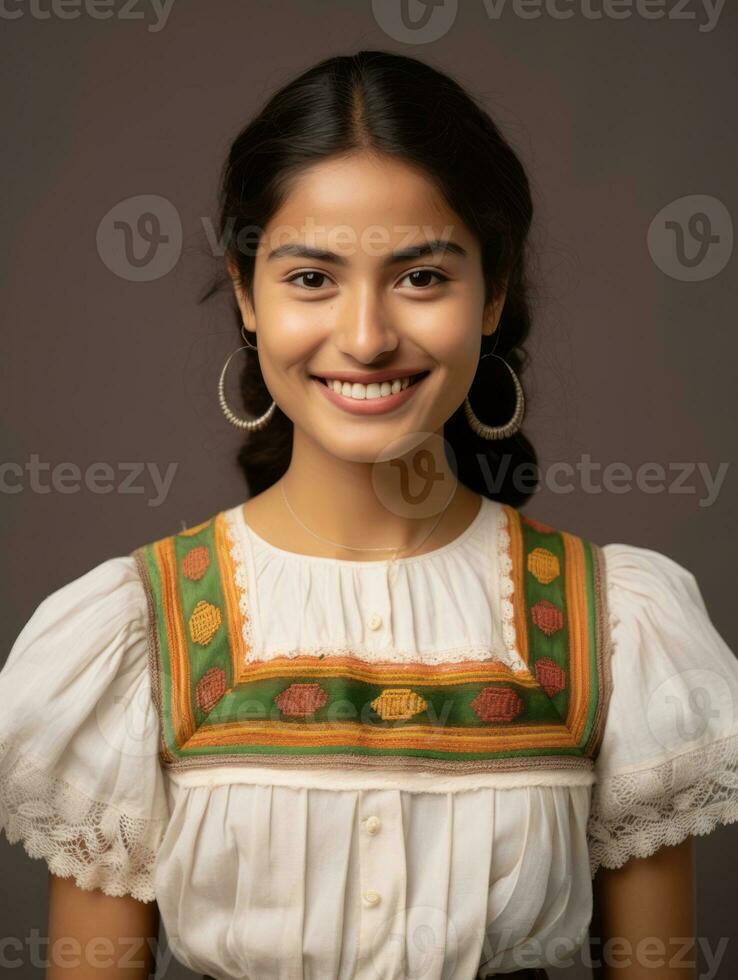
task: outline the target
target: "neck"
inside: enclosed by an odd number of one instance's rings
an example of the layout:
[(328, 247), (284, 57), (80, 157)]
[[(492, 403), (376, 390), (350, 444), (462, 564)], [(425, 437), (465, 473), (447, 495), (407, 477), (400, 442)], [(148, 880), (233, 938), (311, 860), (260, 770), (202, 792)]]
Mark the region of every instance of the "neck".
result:
[[(479, 505), (479, 497), (458, 482), (447, 460), (442, 435), (435, 433), (391, 459), (374, 462), (341, 459), (327, 452), (295, 428), (290, 467), (272, 491), (286, 496), (289, 507), (281, 501), (284, 520), (291, 526), (289, 533), (298, 548), (339, 557), (340, 545), (348, 552), (353, 548), (373, 550), (377, 558), (390, 557), (393, 551), (434, 549), (453, 539), (470, 523)], [(320, 542), (315, 536), (335, 543)], [(275, 497), (272, 507), (280, 506)]]

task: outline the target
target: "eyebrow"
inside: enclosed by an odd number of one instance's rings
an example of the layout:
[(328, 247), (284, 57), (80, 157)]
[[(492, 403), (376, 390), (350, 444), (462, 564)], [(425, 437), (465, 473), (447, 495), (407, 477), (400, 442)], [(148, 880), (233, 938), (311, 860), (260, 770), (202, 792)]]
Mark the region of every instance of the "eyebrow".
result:
[[(384, 260), (383, 265), (389, 266), (398, 262), (416, 258), (442, 251), (450, 252), (467, 258), (467, 250), (452, 240), (435, 239), (402, 249), (388, 255)], [(277, 259), (287, 256), (305, 258), (334, 263), (341, 266), (345, 266), (349, 263), (346, 257), (325, 249), (316, 248), (302, 243), (288, 243), (271, 250), (267, 256), (267, 260)]]

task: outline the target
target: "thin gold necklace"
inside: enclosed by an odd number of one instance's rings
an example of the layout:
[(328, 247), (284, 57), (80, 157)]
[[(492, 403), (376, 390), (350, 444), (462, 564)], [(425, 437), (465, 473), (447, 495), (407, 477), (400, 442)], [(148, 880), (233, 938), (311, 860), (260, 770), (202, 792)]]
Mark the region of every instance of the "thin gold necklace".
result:
[[(310, 534), (314, 537), (322, 541), (347, 550), (358, 551), (369, 551), (373, 552), (390, 550), (390, 547), (376, 548), (372, 548), (348, 546), (339, 542), (334, 541), (317, 533), (306, 525), (298, 516), (291, 505), (286, 495), (283, 483), (279, 483), (283, 499), (290, 512), (296, 521)], [(423, 542), (429, 538), (438, 526), (450, 503), (450, 500), (440, 513), (430, 530), (427, 536), (420, 541), (410, 553), (412, 555)], [(398, 552), (403, 550), (403, 548), (396, 549), (390, 560), (390, 567), (395, 568), (394, 563), (396, 560)]]

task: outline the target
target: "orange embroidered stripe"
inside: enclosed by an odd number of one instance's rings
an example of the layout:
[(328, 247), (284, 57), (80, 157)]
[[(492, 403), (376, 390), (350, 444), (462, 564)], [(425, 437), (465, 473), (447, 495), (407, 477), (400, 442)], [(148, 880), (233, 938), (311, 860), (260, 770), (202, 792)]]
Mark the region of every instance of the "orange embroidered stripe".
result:
[(586, 722), (589, 704), (590, 680), (590, 661), (589, 638), (587, 630), (586, 590), (584, 579), (584, 559), (582, 542), (567, 532), (561, 532), (565, 553), (566, 575), (565, 580), (569, 638), (570, 675), (573, 680), (567, 720), (567, 727), (577, 742), (582, 738)]
[(172, 723), (177, 739), (183, 742), (190, 738), (196, 727), (192, 711), (190, 695), (190, 669), (182, 610), (180, 602), (176, 557), (173, 536), (154, 543), (154, 550), (161, 582), (163, 613), (165, 619), (171, 671), (171, 695)]
[(238, 591), (236, 583), (236, 574), (230, 550), (230, 543), (225, 522), (225, 515), (221, 512), (215, 517), (214, 538), (216, 555), (220, 571), (221, 583), (226, 605), (226, 617), (232, 666), (232, 677), (240, 679), (241, 670), (247, 656)]
[(532, 688), (539, 688), (541, 684), (527, 671), (514, 672), (505, 664), (497, 660), (423, 664), (415, 661), (407, 664), (399, 664), (395, 661), (371, 663), (362, 659), (357, 655), (333, 655), (323, 658), (316, 655), (303, 654), (295, 657), (277, 657), (269, 660), (253, 661), (248, 665), (247, 679), (251, 682), (270, 678), (295, 676), (344, 677), (373, 684), (385, 685), (397, 682), (443, 686), (502, 680)]
[(516, 730), (491, 725), (481, 729), (460, 728), (443, 727), (439, 732), (427, 726), (405, 724), (399, 728), (380, 729), (372, 726), (358, 726), (350, 725), (311, 723), (303, 725), (292, 723), (252, 721), (246, 728), (242, 723), (222, 724), (214, 728), (199, 729), (188, 742), (188, 747), (214, 747), (232, 744), (245, 745), (260, 745), (267, 739), (269, 746), (344, 746), (349, 742), (355, 742), (356, 746), (408, 748), (417, 749), (429, 748), (447, 752), (488, 752), (493, 743), (495, 750), (507, 751), (540, 748), (572, 748), (576, 744), (570, 733), (560, 725), (544, 725)]

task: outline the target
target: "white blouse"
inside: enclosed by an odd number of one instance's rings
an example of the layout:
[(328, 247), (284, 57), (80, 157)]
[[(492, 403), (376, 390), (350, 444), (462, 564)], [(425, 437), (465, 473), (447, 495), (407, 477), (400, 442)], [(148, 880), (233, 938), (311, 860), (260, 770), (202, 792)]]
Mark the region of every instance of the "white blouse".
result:
[[(0, 827), (58, 875), (71, 876), (82, 888), (158, 902), (171, 951), (186, 967), (221, 980), (302, 977), (306, 980), (417, 978), (467, 980), (522, 969), (566, 964), (588, 937), (594, 872), (738, 820), (738, 662), (711, 622), (694, 575), (662, 553), (631, 545), (603, 546), (612, 641), (612, 691), (594, 774), (577, 769), (445, 775), (436, 772), (228, 766), (165, 772), (158, 756), (160, 730), (149, 683), (147, 598), (133, 556), (111, 557), (43, 599), (15, 641), (0, 677)], [(241, 506), (226, 511), (238, 576), (250, 595), (250, 643), (260, 659), (314, 651), (328, 657), (349, 647), (367, 659), (444, 661), (495, 656), (515, 669), (520, 665), (513, 625), (506, 522), (502, 505), (485, 498), (474, 522), (450, 544), (420, 556), (390, 561), (356, 562), (300, 555), (269, 545), (246, 524)]]

